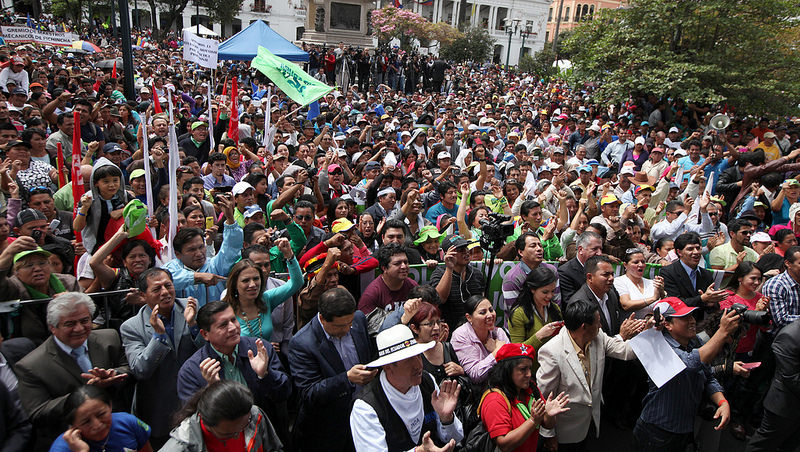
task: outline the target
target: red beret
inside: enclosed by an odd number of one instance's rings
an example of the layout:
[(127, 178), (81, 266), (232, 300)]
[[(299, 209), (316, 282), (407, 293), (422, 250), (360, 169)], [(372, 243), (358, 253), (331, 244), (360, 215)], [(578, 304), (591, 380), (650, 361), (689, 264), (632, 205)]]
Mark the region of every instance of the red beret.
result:
[(510, 343), (502, 345), (497, 353), (495, 358), (497, 362), (501, 361), (508, 358), (525, 357), (535, 359), (535, 351), (534, 347), (525, 344), (515, 343)]

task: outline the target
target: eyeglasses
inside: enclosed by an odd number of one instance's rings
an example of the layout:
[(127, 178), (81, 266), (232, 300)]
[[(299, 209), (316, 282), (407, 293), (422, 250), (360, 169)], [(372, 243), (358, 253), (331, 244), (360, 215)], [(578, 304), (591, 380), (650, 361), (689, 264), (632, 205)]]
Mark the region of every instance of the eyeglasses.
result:
[(709, 217), (710, 216), (714, 216), (713, 217), (720, 215), (719, 214), (718, 212), (708, 212)]
[(343, 171), (341, 170), (336, 170), (334, 171), (329, 173), (329, 175), (342, 175), (343, 173)]
[(426, 327), (435, 326), (442, 326), (440, 325), (444, 322), (440, 319), (437, 320), (429, 322), (423, 322), (418, 325)]
[(293, 217), (297, 220), (309, 221), (313, 219), (313, 216), (311, 215), (296, 215)]
[(747, 235), (748, 236), (753, 234), (755, 232), (751, 230), (740, 230), (739, 233), (743, 235)]

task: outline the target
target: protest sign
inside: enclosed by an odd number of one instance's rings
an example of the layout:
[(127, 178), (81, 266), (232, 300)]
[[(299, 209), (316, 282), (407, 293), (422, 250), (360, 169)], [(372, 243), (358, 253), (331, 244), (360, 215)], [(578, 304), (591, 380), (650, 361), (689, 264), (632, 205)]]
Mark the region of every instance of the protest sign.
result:
[(183, 59), (194, 62), (204, 67), (212, 69), (217, 68), (218, 56), (218, 41), (212, 39), (202, 38), (187, 30), (183, 30)]
[(44, 31), (26, 27), (12, 27), (5, 26), (0, 27), (4, 40), (8, 43), (26, 43), (31, 42), (50, 45), (70, 47), (73, 41), (79, 40), (78, 35), (71, 33)]

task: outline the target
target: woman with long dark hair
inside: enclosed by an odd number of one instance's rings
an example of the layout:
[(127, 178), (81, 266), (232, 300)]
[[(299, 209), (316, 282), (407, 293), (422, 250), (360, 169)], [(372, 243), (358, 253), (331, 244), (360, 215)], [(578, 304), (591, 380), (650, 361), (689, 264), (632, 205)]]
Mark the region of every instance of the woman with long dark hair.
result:
[(569, 397), (563, 392), (554, 398), (552, 394), (545, 399), (536, 385), (533, 376), (533, 368), (535, 352), (534, 348), (524, 344), (513, 343), (503, 345), (496, 355), (497, 363), (491, 370), (488, 377), (489, 389), (482, 399), (478, 411), (484, 426), (497, 447), (502, 451), (535, 452), (537, 448), (539, 427), (554, 428), (557, 415), (568, 410)]
[(250, 390), (242, 384), (231, 380), (220, 380), (210, 384), (198, 392), (176, 416), (178, 425), (171, 433), (171, 438), (160, 451), (169, 452), (228, 450), (274, 452), (282, 451), (283, 447), (274, 430), (266, 414), (257, 406), (253, 404), (253, 396)]
[(451, 341), (460, 362), (473, 383), (481, 383), (486, 380), (489, 371), (496, 363), (496, 355), (502, 345), (509, 342), (508, 337), (504, 331), (496, 326), (496, 315), (491, 301), (482, 295), (473, 295), (467, 299), (464, 305), (466, 322), (454, 330)]
[(433, 304), (426, 302), (421, 302), (417, 310), (408, 325), (418, 343), (437, 342), (434, 347), (423, 352), (423, 369), (432, 375), (438, 384), (446, 378), (464, 375), (464, 370), (460, 365), (451, 344), (441, 339), (442, 327), (444, 323), (441, 319), (441, 311)]
[[(511, 341), (532, 346), (538, 349), (559, 331), (563, 324), (563, 319), (560, 309), (556, 304), (551, 302), (555, 293), (557, 279), (556, 275), (552, 270), (540, 266), (530, 271), (523, 284), (523, 289), (511, 308), (509, 320), (509, 332)], [(538, 362), (534, 361), (534, 371), (538, 368)]]

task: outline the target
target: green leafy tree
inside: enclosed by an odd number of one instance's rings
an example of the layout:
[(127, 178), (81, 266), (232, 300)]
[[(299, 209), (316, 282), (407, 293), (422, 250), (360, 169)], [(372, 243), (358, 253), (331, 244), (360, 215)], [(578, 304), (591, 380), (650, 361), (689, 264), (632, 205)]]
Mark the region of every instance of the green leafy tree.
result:
[(553, 54), (550, 46), (546, 46), (543, 50), (537, 52), (532, 56), (526, 55), (521, 58), (518, 67), (518, 71), (534, 74), (536, 78), (548, 81), (554, 77), (558, 72), (557, 68), (553, 66), (555, 59), (555, 55)]
[(163, 24), (156, 13), (156, 0), (147, 0), (148, 5), (150, 6), (151, 14), (151, 20), (154, 25), (152, 29), (159, 30), (159, 24), (164, 25), (164, 30), (169, 31), (174, 26), (188, 4), (190, 0), (158, 0), (159, 9), (164, 16), (165, 19)]
[(462, 35), (448, 44), (442, 44), (439, 53), (441, 57), (458, 62), (474, 61), (475, 62), (485, 62), (491, 57), (494, 44), (494, 40), (489, 34), (487, 30), (481, 27), (474, 27), (466, 26), (461, 29)]
[(726, 103), (741, 113), (788, 113), (796, 110), (800, 81), (796, 74), (800, 61), (797, 43), (800, 6), (797, 1), (783, 0), (631, 0), (625, 8), (599, 11), (591, 21), (580, 25), (564, 44), (574, 66), (573, 81), (598, 82), (597, 98), (607, 101), (625, 100), (631, 92), (650, 93), (663, 97), (679, 97), (689, 101), (704, 103)]
[(209, 15), (212, 22), (223, 24), (223, 25), (231, 23), (237, 16), (243, 4), (243, 0), (203, 0), (203, 4), (207, 9)]

